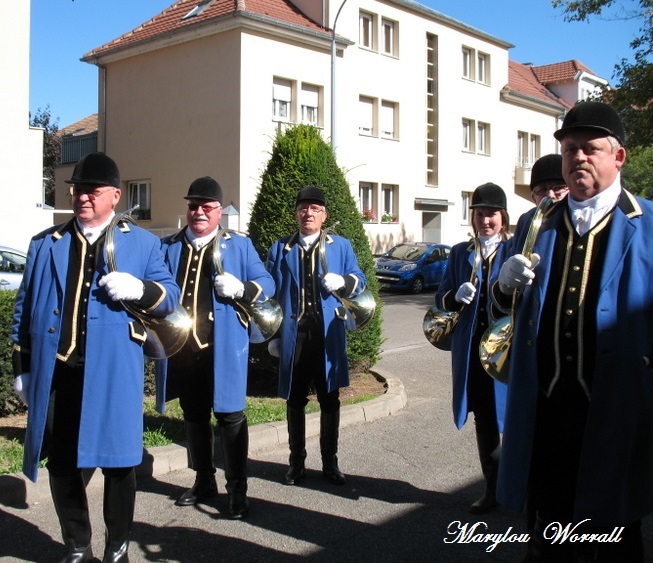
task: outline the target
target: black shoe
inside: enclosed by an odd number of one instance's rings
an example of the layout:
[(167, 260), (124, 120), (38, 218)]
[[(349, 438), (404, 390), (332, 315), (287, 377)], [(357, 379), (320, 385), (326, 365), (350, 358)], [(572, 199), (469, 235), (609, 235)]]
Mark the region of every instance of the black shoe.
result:
[(183, 493), (175, 503), (178, 506), (191, 506), (218, 495), (216, 480), (211, 475), (210, 479), (201, 479), (197, 478), (192, 488)]
[(305, 472), (305, 467), (303, 463), (291, 463), (287, 472), (284, 478), (284, 484), (289, 485), (298, 485), (301, 480), (304, 476)]
[(103, 558), (101, 563), (129, 563), (128, 551), (129, 543), (130, 542), (126, 541), (116, 550), (112, 550), (108, 545), (105, 550)]
[(495, 496), (490, 494), (485, 493), (481, 498), (476, 501), (469, 507), (468, 512), (472, 514), (484, 514), (489, 512), (499, 506), (499, 504), (496, 500)]
[(87, 563), (93, 561), (92, 549), (90, 545), (82, 548), (71, 548), (68, 552), (65, 557), (60, 560), (60, 563)]
[(247, 496), (243, 493), (228, 493), (229, 505), (228, 517), (233, 520), (242, 519), (248, 515), (248, 510), (249, 506)]
[(340, 470), (337, 463), (337, 458), (334, 457), (332, 461), (326, 464), (323, 464), (323, 476), (333, 484), (338, 485), (345, 485), (345, 476)]

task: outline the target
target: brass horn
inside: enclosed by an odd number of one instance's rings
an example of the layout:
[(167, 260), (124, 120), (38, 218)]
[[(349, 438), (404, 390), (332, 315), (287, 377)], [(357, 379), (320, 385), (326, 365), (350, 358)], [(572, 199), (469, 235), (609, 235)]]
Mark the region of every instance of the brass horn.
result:
[[(514, 328), (514, 318), (519, 291), (514, 290), (510, 314), (499, 319), (489, 326), (482, 337), (479, 346), (479, 355), (481, 363), (487, 373), (499, 382), (507, 383), (509, 378), (509, 354)], [(536, 239), (542, 224), (544, 215), (554, 201), (548, 197), (544, 197), (539, 204), (531, 220), (522, 251), (523, 256), (531, 260)]]
[[(359, 329), (365, 326), (373, 317), (376, 307), (376, 302), (372, 293), (366, 287), (363, 291), (354, 297), (348, 298), (335, 295), (335, 296), (347, 310), (354, 322), (346, 328)], [(326, 258), (326, 231), (322, 230), (320, 234), (319, 245), (319, 256), (323, 275), (328, 273)], [(334, 233), (333, 228), (339, 223), (337, 221), (329, 230)]]
[[(142, 310), (129, 302), (121, 301), (121, 304), (128, 313), (137, 319), (144, 326), (146, 333), (146, 340), (143, 347), (144, 354), (153, 359), (164, 359), (173, 355), (179, 351), (187, 341), (192, 323), (191, 319), (181, 304), (177, 305), (175, 310), (165, 317), (156, 317)], [(104, 248), (104, 254), (109, 272), (117, 271), (115, 255), (115, 230), (120, 221), (125, 221), (137, 224), (131, 215), (140, 205), (136, 205), (126, 211), (115, 215), (107, 227)]]
[[(465, 306), (461, 307), (458, 311), (446, 311), (441, 309), (434, 304), (426, 313), (423, 320), (423, 331), (426, 338), (432, 345), (439, 349), (446, 351), (451, 351), (451, 341), (454, 329)], [(474, 245), (474, 256), (472, 270), (469, 282), (476, 286), (478, 279), (477, 271), (481, 260), (481, 254), (479, 246), (478, 238), (474, 237), (473, 241)]]
[[(263, 301), (259, 301), (252, 303), (237, 299), (233, 300), (235, 305), (245, 314), (249, 322), (250, 332), (250, 342), (255, 343), (262, 343), (268, 340), (274, 336), (278, 330), (281, 324), (283, 316), (281, 307), (276, 300), (270, 298)], [(224, 269), (222, 263), (220, 245), (222, 238), (229, 232), (224, 229), (220, 228), (213, 242), (212, 257), (215, 270), (218, 275), (224, 275)]]

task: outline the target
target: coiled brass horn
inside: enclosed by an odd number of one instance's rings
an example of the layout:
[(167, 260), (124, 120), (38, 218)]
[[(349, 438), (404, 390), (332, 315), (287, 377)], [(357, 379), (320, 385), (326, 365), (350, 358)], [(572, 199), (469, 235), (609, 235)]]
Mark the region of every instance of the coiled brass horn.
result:
[[(270, 298), (263, 301), (258, 301), (253, 303), (237, 299), (233, 300), (236, 307), (245, 314), (249, 323), (250, 333), (250, 342), (255, 343), (261, 343), (265, 342), (274, 336), (280, 327), (283, 318), (283, 314), (280, 304), (275, 300)], [(230, 231), (220, 228), (213, 242), (212, 254), (212, 258), (215, 270), (218, 275), (224, 275), (224, 269), (222, 263), (220, 246), (222, 238)]]
[[(173, 355), (179, 351), (187, 341), (192, 323), (191, 319), (181, 304), (177, 305), (175, 310), (165, 317), (157, 317), (150, 314), (137, 307), (132, 303), (121, 300), (121, 304), (128, 313), (137, 319), (144, 326), (146, 333), (146, 340), (143, 347), (144, 354), (153, 359), (164, 359)], [(115, 257), (115, 230), (121, 220), (137, 224), (131, 214), (140, 207), (136, 205), (124, 212), (115, 215), (107, 227), (104, 248), (104, 254), (109, 272), (118, 271)]]
[[(465, 306), (461, 307), (458, 311), (446, 311), (441, 309), (434, 304), (426, 313), (423, 320), (423, 331), (426, 338), (432, 345), (439, 349), (446, 351), (450, 351), (453, 331)], [(481, 260), (481, 253), (478, 238), (474, 237), (473, 241), (474, 247), (474, 256), (472, 270), (469, 282), (476, 286), (478, 279), (477, 271)]]
[[(482, 337), (479, 346), (479, 355), (481, 363), (487, 373), (501, 383), (507, 383), (509, 378), (509, 354), (514, 328), (514, 318), (519, 291), (514, 290), (510, 314), (499, 319), (489, 326)], [(554, 201), (548, 197), (544, 197), (539, 204), (531, 220), (522, 251), (523, 256), (531, 260), (536, 239), (542, 224), (544, 215)]]
[[(355, 330), (364, 327), (373, 317), (376, 307), (376, 302), (372, 294), (366, 287), (363, 291), (354, 297), (343, 297), (334, 294), (336, 297), (347, 310), (353, 321), (351, 325), (347, 327)], [(326, 258), (326, 240), (327, 232), (323, 229), (320, 234), (319, 245), (319, 256), (323, 275), (328, 273)], [(329, 230), (329, 232), (336, 232), (332, 229), (339, 223), (337, 221)]]

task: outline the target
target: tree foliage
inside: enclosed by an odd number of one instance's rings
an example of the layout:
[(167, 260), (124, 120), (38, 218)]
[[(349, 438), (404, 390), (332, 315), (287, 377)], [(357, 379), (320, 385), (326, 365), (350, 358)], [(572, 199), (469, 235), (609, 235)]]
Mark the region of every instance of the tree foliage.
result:
[(13, 343), (11, 337), (12, 323), (15, 297), (17, 292), (14, 290), (0, 290), (0, 417), (3, 417), (24, 412), (26, 408), (13, 390), (13, 384), (14, 380), (12, 362), (12, 351)]
[(43, 110), (39, 108), (34, 116), (30, 115), (30, 125), (34, 127), (39, 127), (44, 130), (43, 161), (43, 176), (45, 184), (45, 205), (54, 206), (55, 176), (55, 169), (58, 165), (60, 161), (61, 147), (61, 140), (58, 134), (58, 118), (53, 121), (49, 105)]
[(653, 170), (653, 146), (642, 148), (636, 148), (627, 152), (627, 159), (622, 172), (622, 180), (624, 187), (633, 193), (648, 199), (653, 199), (653, 179), (651, 176), (651, 170)]
[[(616, 67), (614, 76), (617, 80), (614, 89), (604, 92), (604, 100), (612, 105), (622, 116), (627, 135), (629, 148), (653, 146), (653, 64), (650, 59), (653, 52), (653, 0), (633, 0), (627, 3), (629, 7), (615, 0), (551, 0), (554, 8), (562, 7), (566, 21), (588, 21), (591, 17), (602, 15), (610, 19), (634, 19), (641, 20), (639, 35), (630, 44), (633, 54), (633, 60), (622, 59)], [(610, 15), (605, 14), (612, 9)]]
[(374, 272), (374, 261), (358, 210), (343, 172), (338, 166), (331, 149), (323, 140), (318, 129), (307, 125), (299, 125), (276, 135), (270, 158), (262, 177), (260, 190), (253, 205), (248, 232), (264, 261), (273, 242), (296, 231), (295, 202), (297, 191), (308, 184), (321, 188), (326, 194), (328, 216), (324, 228), (335, 227), (336, 232), (350, 240), (358, 259), (359, 264), (367, 279), (367, 285), (377, 301), (376, 312), (371, 322), (362, 329), (348, 333), (348, 356), (351, 369), (363, 371), (375, 363), (378, 358), (381, 342), (381, 325), (379, 287)]

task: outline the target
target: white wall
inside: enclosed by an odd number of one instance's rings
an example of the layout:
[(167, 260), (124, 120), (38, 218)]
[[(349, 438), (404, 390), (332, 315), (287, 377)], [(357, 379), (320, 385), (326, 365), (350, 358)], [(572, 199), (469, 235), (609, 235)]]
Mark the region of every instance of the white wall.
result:
[(52, 224), (52, 212), (43, 209), (43, 182), (42, 178), (43, 142), (43, 130), (29, 127), (29, 53), (30, 3), (26, 1), (16, 2), (0, 2), (0, 66), (3, 70), (3, 83), (12, 86), (0, 89), (0, 121), (3, 125), (3, 134), (0, 138), (0, 201), (0, 245), (10, 246), (26, 251), (31, 237)]

